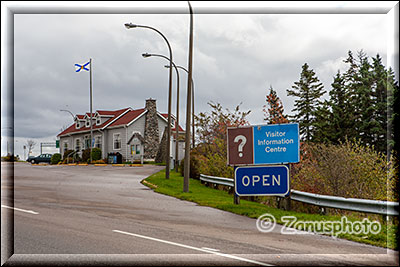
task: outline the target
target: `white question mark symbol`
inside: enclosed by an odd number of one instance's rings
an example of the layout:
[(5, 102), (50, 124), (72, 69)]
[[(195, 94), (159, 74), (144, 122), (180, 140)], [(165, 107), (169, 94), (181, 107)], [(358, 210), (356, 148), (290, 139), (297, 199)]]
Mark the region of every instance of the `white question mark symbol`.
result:
[(246, 137), (242, 135), (239, 135), (235, 137), (234, 142), (236, 143), (240, 141), (242, 141), (239, 144), (238, 148), (239, 156), (240, 157), (244, 156), (243, 155), (242, 150), (243, 152), (243, 148), (247, 141)]

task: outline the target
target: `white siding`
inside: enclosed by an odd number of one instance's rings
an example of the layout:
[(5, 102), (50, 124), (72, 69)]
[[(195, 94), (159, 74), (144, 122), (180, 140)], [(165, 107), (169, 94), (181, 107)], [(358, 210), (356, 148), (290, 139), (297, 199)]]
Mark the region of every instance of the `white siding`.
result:
[[(127, 142), (131, 138), (134, 132), (138, 132), (143, 138), (144, 136), (145, 128), (146, 114), (145, 114), (130, 125), (127, 130)], [(130, 148), (131, 149), (129, 144), (125, 143), (126, 147), (127, 155), (127, 160), (131, 161), (140, 159), (140, 155), (143, 155), (144, 149), (143, 144), (140, 144), (141, 146), (141, 154), (139, 155), (133, 155), (132, 156)], [(132, 142), (131, 145), (139, 145), (139, 141), (135, 141), (137, 142)]]
[[(122, 126), (122, 127), (110, 129), (106, 131), (107, 138), (107, 155), (108, 153), (112, 153), (119, 152), (122, 156), (124, 161), (126, 157), (127, 147), (128, 146), (124, 145), (127, 141), (126, 136), (126, 131), (125, 127)], [(117, 150), (114, 150), (114, 143), (113, 145), (114, 139), (114, 134), (115, 134), (118, 133), (120, 134), (121, 142), (121, 148)]]
[(166, 125), (167, 127), (167, 122), (162, 118), (159, 116), (158, 117), (159, 136), (159, 141), (160, 143), (162, 138)]
[(134, 131), (139, 132), (144, 138), (145, 125), (145, 121), (146, 115), (144, 115), (138, 119), (134, 122), (128, 127), (128, 140), (132, 135)]

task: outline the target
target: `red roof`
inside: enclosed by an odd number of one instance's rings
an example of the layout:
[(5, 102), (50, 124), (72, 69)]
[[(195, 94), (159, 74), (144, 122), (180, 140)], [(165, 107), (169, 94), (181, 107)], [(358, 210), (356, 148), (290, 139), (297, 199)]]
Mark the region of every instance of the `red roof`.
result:
[[(113, 111), (109, 111), (109, 114), (113, 116), (100, 125), (93, 124), (92, 127), (92, 129), (97, 129), (102, 128), (112, 121), (113, 120), (122, 114), (126, 111), (130, 109), (131, 108), (124, 108), (124, 109)], [(90, 131), (90, 127), (91, 126), (87, 127), (84, 125), (77, 129), (76, 130), (75, 123), (57, 135), (58, 136), (64, 135), (67, 134), (79, 132)], [(84, 115), (77, 115), (78, 118), (83, 119)], [(89, 114), (91, 113), (87, 113), (85, 114)]]
[(145, 111), (144, 107), (143, 109), (133, 110), (128, 111), (126, 114), (115, 121), (108, 126), (109, 127), (128, 124), (130, 122), (135, 119), (143, 113), (145, 112)]
[[(168, 113), (162, 113), (164, 114), (159, 113), (166, 119), (168, 119)], [(183, 128), (181, 128), (180, 124), (178, 129), (180, 130), (178, 131), (184, 131)], [(175, 131), (175, 127), (174, 126), (171, 130), (171, 131)], [(176, 123), (176, 120), (175, 121)]]
[[(112, 116), (100, 125), (93, 124), (92, 129), (97, 129), (102, 128), (106, 126), (108, 127), (112, 127), (121, 125), (125, 125), (129, 123), (143, 114), (146, 110), (145, 108), (134, 110), (130, 108), (126, 108), (114, 111), (99, 110), (96, 112), (101, 115), (105, 115)], [(90, 125), (88, 128), (85, 124), (78, 129), (74, 126), (77, 124), (74, 123), (66, 129), (57, 135), (58, 136), (74, 133), (90, 131)], [(85, 115), (76, 115), (79, 119), (83, 119)], [(167, 118), (169, 114), (162, 114), (160, 113), (163, 117)], [(184, 131), (180, 126), (179, 127), (179, 131)], [(91, 113), (84, 113), (89, 116)], [(171, 130), (175, 131), (175, 128)]]
[(97, 110), (97, 113), (100, 115), (106, 115), (104, 116), (114, 115), (114, 112), (116, 111), (111, 111), (101, 110)]

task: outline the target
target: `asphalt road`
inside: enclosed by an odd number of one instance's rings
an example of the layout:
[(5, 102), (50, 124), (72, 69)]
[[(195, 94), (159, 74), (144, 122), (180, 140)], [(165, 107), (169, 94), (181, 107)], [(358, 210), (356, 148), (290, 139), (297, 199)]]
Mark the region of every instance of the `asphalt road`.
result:
[[(320, 235), (282, 235), (278, 225), (272, 233), (260, 233), (256, 227), (256, 220), (155, 193), (139, 182), (164, 167), (154, 166), (133, 167), (95, 166), (35, 166), (25, 163), (16, 163), (14, 167), (14, 196), (3, 194), (3, 190), (7, 189), (6, 170), (2, 172), (2, 224), (14, 224), (13, 255), (6, 261), (6, 265), (21, 264), (33, 265), (40, 264), (68, 263), (74, 265), (87, 265), (110, 264), (123, 266), (141, 265), (254, 266), (287, 265), (398, 265), (398, 253), (394, 251)], [(14, 208), (4, 205), (14, 197)], [(3, 220), (13, 214), (14, 222)], [(6, 236), (2, 230), (2, 249)]]

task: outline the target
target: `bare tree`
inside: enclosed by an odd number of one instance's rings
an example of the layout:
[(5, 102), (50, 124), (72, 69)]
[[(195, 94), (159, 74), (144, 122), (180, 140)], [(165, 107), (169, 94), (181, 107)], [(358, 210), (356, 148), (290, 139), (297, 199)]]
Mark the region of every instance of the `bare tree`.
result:
[(28, 155), (30, 155), (36, 144), (36, 142), (34, 140), (30, 139), (28, 140), (27, 141), (26, 145), (28, 148)]

